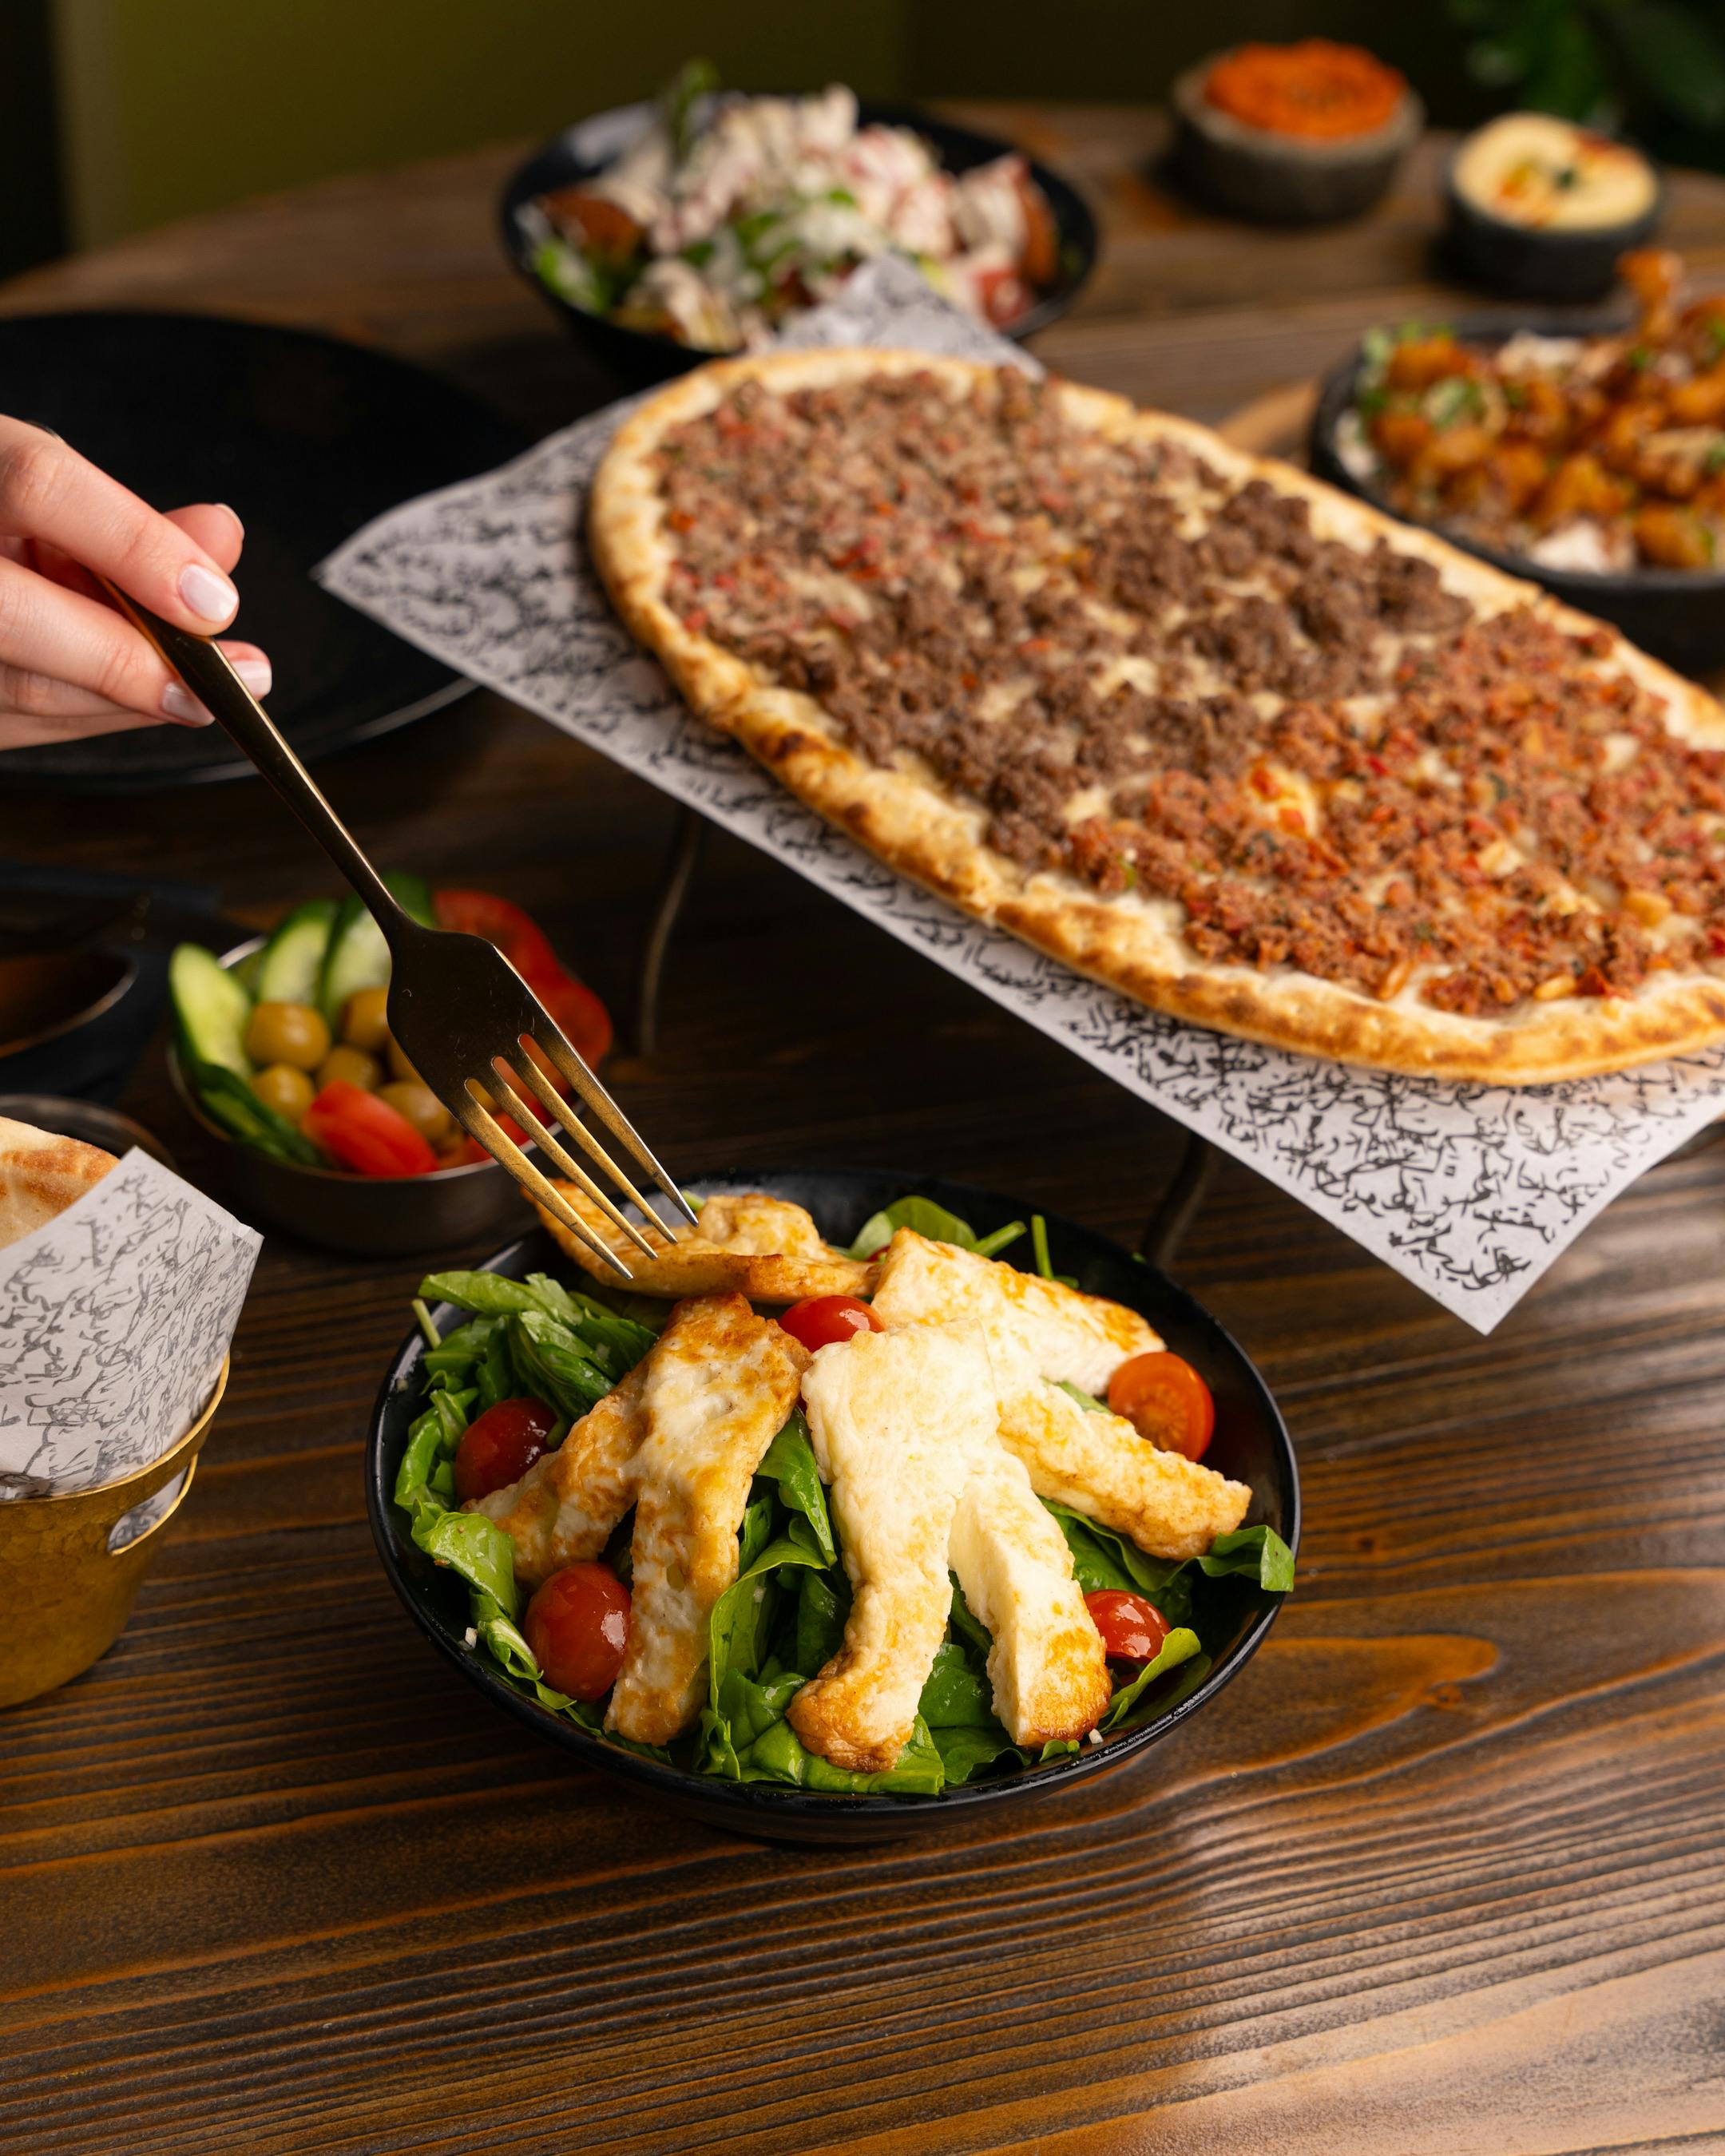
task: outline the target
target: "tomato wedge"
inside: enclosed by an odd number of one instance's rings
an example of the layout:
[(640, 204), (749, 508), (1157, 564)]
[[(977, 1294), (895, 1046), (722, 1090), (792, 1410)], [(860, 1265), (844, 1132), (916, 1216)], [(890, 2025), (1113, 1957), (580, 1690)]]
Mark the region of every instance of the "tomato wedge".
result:
[(347, 1080), (332, 1080), (315, 1096), (300, 1125), (304, 1134), (340, 1164), (358, 1173), (381, 1178), (399, 1178), (434, 1172), (439, 1162), (428, 1140), (388, 1102)]
[(462, 889), (446, 889), (433, 893), (433, 911), (441, 927), (473, 934), (492, 942), (516, 968), (577, 1051), (590, 1066), (596, 1065), (610, 1050), (614, 1036), (612, 1020), (600, 998), (563, 968), (542, 929), (523, 910), (495, 894)]
[(1101, 1589), (1086, 1594), (1086, 1604), (1101, 1638), (1106, 1656), (1111, 1659), (1142, 1663), (1153, 1660), (1172, 1629), (1159, 1610), (1143, 1596), (1125, 1590)]
[(543, 932), (526, 911), (507, 901), (490, 893), (460, 889), (440, 889), (433, 892), (432, 908), (439, 927), (452, 931), (473, 934), (495, 944), (531, 986), (536, 974), (561, 972), (556, 955)]
[(1108, 1384), (1109, 1408), (1130, 1420), (1142, 1436), (1162, 1449), (1173, 1450), (1194, 1460), (1200, 1459), (1209, 1446), (1214, 1425), (1214, 1404), (1204, 1380), (1189, 1363), (1168, 1351), (1158, 1351), (1133, 1357), (1120, 1366)]

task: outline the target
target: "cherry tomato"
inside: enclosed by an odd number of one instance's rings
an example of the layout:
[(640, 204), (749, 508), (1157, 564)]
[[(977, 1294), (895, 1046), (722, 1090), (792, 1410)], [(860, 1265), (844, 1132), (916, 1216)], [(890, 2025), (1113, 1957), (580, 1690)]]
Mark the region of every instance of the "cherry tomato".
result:
[(1170, 1625), (1153, 1604), (1139, 1594), (1122, 1590), (1106, 1589), (1091, 1592), (1085, 1597), (1086, 1606), (1101, 1638), (1106, 1656), (1111, 1659), (1141, 1663), (1152, 1661), (1171, 1631)]
[(1141, 1435), (1157, 1447), (1178, 1451), (1194, 1461), (1201, 1458), (1209, 1445), (1215, 1421), (1212, 1396), (1201, 1376), (1180, 1357), (1163, 1350), (1133, 1356), (1115, 1372), (1108, 1389), (1109, 1408), (1130, 1420)]
[(547, 1683), (578, 1700), (595, 1702), (611, 1687), (621, 1666), (629, 1638), (631, 1611), (630, 1593), (608, 1567), (597, 1561), (573, 1563), (552, 1574), (534, 1594), (524, 1616), (523, 1629)]
[(336, 1079), (326, 1085), (313, 1100), (301, 1122), (303, 1132), (338, 1163), (361, 1174), (385, 1178), (397, 1178), (434, 1172), (439, 1163), (428, 1140), (389, 1104), (350, 1081)]
[(546, 1440), (558, 1419), (553, 1408), (537, 1398), (522, 1397), (501, 1400), (476, 1418), (461, 1435), (454, 1458), (454, 1476), (457, 1501), (464, 1505), (516, 1481), (544, 1451)]
[(783, 1312), (778, 1322), (812, 1353), (822, 1347), (850, 1339), (859, 1333), (884, 1330), (870, 1306), (855, 1298), (841, 1295), (829, 1295), (801, 1301)]

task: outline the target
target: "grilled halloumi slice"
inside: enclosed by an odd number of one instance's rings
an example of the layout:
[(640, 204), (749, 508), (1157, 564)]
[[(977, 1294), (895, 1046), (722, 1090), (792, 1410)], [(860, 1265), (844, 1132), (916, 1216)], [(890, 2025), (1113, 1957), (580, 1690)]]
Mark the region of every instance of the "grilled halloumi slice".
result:
[(565, 1565), (596, 1557), (636, 1496), (637, 1455), (648, 1431), (644, 1396), (647, 1367), (644, 1360), (571, 1428), (559, 1449), (543, 1455), (516, 1482), (471, 1502), (464, 1509), (482, 1512), (501, 1526), (513, 1543), (515, 1577), (531, 1589)]
[(860, 1293), (870, 1276), (870, 1266), (825, 1245), (806, 1209), (762, 1194), (719, 1194), (701, 1206), (697, 1229), (649, 1259), (618, 1231), (576, 1185), (558, 1182), (555, 1187), (606, 1248), (622, 1256), (633, 1277), (607, 1264), (579, 1237), (542, 1208), (539, 1217), (565, 1252), (588, 1273), (605, 1285), (669, 1298), (734, 1291), (757, 1301), (788, 1303), (820, 1295)]
[(1002, 1389), (1023, 1375), (1066, 1379), (1095, 1394), (1104, 1393), (1113, 1372), (1129, 1357), (1160, 1348), (1161, 1339), (1142, 1316), (1127, 1307), (901, 1228), (896, 1231), (882, 1260), (873, 1298), (875, 1313), (886, 1327), (971, 1318), (983, 1324)]
[(1217, 1536), (1240, 1526), (1252, 1498), (1250, 1489), (1175, 1452), (1155, 1447), (1122, 1417), (1087, 1409), (1054, 1383), (1034, 1379), (1010, 1391), (1002, 1401), (999, 1432), (1001, 1442), (1024, 1463), (1035, 1492), (1093, 1517), (1155, 1557), (1180, 1560), (1204, 1553)]
[(919, 1698), (944, 1631), (951, 1603), (947, 1546), (963, 1490), (994, 1444), (998, 1402), (984, 1335), (973, 1322), (860, 1334), (818, 1351), (803, 1381), (812, 1440), (835, 1519), (854, 1598), (842, 1649), (790, 1702), (788, 1717), (803, 1743), (834, 1764), (865, 1774), (891, 1768), (913, 1730)]
[(1111, 1688), (1103, 1645), (1075, 1577), (1070, 1550), (1056, 1522), (1038, 1501), (1022, 1462), (996, 1443), (967, 1481), (953, 1517), (948, 1558), (972, 1611), (993, 1636), (988, 1662), (995, 1712), (1017, 1743), (1031, 1746), (1082, 1736), (1094, 1727), (1109, 1703)]
[(738, 1575), (737, 1532), (759, 1460), (795, 1407), (806, 1352), (771, 1320), (755, 1314), (742, 1294), (718, 1294), (683, 1301), (643, 1364), (645, 1435), (633, 1465), (638, 1498), (632, 1543), (633, 1604), (629, 1642), (607, 1716), (607, 1727), (634, 1741), (663, 1744), (685, 1726), (699, 1708), (706, 1661), (707, 1620), (716, 1600)]

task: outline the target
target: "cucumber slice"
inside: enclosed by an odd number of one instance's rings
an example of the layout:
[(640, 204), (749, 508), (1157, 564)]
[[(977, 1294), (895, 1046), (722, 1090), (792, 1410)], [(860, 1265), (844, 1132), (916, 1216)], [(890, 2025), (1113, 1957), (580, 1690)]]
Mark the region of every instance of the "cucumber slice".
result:
[(314, 898), (305, 906), (296, 906), (259, 954), (257, 977), (251, 987), (259, 1004), (316, 1004), (319, 987), (323, 979), (324, 953), (330, 948), (330, 930), (336, 919), (336, 901), (331, 898)]
[(253, 1002), (244, 986), (209, 952), (193, 944), (181, 944), (172, 952), (169, 968), (169, 988), (176, 1017), (191, 1061), (218, 1066), (249, 1081), (254, 1068), (243, 1047)]
[[(381, 930), (357, 896), (342, 901), (330, 932), (317, 1000), (333, 1031), (339, 1034), (341, 1011), (348, 998), (360, 989), (387, 984), (390, 976), (390, 955)], [(393, 895), (412, 917), (427, 926), (436, 927), (429, 887), (421, 877), (392, 873), (383, 879)]]

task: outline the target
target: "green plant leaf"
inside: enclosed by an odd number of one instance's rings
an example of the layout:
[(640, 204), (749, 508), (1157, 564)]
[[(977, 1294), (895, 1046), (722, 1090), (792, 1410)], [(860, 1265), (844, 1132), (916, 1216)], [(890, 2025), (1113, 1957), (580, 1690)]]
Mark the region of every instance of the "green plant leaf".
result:
[(838, 1563), (838, 1549), (831, 1527), (824, 1488), (821, 1481), (806, 1423), (800, 1409), (796, 1409), (770, 1444), (757, 1468), (757, 1476), (777, 1483), (780, 1497), (788, 1510), (806, 1520), (822, 1563), (829, 1567)]
[(1613, 7), (1609, 16), (1609, 33), (1641, 84), (1666, 110), (1699, 127), (1715, 128), (1725, 121), (1725, 44), (1697, 9), (1673, 0), (1632, 0), (1632, 4)]

